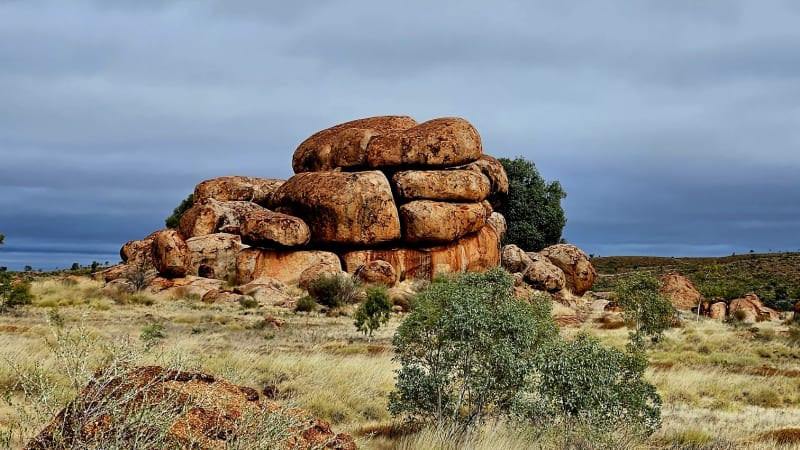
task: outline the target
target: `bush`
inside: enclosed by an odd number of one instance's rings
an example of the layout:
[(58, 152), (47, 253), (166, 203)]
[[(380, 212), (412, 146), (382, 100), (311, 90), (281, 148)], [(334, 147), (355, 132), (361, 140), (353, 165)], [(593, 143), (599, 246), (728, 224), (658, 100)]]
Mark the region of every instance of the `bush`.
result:
[(507, 231), (503, 244), (514, 244), (529, 251), (538, 251), (546, 247), (560, 242), (563, 229), (566, 223), (566, 218), (560, 201), (567, 197), (558, 180), (546, 183), (532, 162), (519, 157), (513, 160), (503, 158), (499, 159), (505, 170), (509, 181), (509, 190), (507, 198), (497, 209), (506, 218)]
[(354, 303), (358, 300), (359, 289), (355, 282), (349, 276), (341, 275), (323, 275), (309, 285), (308, 290), (309, 296), (313, 298), (319, 304), (332, 308), (336, 308), (345, 304)]
[(16, 306), (31, 304), (33, 299), (30, 289), (30, 285), (27, 281), (18, 280), (12, 281), (11, 274), (5, 271), (0, 271), (0, 312), (4, 311), (8, 308), (12, 308)]
[(488, 415), (498, 416), (507, 415), (518, 393), (524, 389), (541, 345), (555, 338), (557, 331), (550, 314), (550, 301), (535, 300), (529, 303), (511, 296), (513, 282), (509, 274), (498, 267), (482, 274), (463, 274), (447, 279), (438, 279), (418, 295), (415, 307), (399, 327), (394, 338), (396, 359), (402, 366), (397, 372), (396, 389), (390, 395), (389, 408), (392, 415), (436, 424), (438, 428), (449, 423), (463, 430), (482, 421)]
[(316, 309), (317, 304), (314, 299), (309, 296), (304, 296), (297, 301), (295, 308), (295, 312), (310, 312)]
[(238, 302), (240, 306), (244, 309), (249, 309), (258, 307), (259, 305), (258, 301), (251, 297), (243, 296), (241, 296)]
[(659, 293), (661, 284), (657, 278), (649, 273), (637, 272), (628, 278), (620, 282), (614, 292), (614, 300), (623, 309), (626, 322), (635, 323), (637, 340), (648, 335), (653, 341), (657, 341), (670, 326), (670, 320), (675, 314), (674, 308), (667, 297)]
[(356, 329), (362, 332), (371, 339), (373, 332), (378, 329), (389, 320), (392, 306), (389, 297), (387, 289), (383, 286), (375, 286), (367, 289), (367, 298), (357, 309), (354, 316)]
[(193, 206), (194, 202), (194, 198), (193, 194), (189, 194), (187, 198), (182, 201), (173, 211), (173, 214), (166, 219), (165, 222), (167, 228), (177, 228), (179, 224), (180, 220), (182, 216), (187, 210)]

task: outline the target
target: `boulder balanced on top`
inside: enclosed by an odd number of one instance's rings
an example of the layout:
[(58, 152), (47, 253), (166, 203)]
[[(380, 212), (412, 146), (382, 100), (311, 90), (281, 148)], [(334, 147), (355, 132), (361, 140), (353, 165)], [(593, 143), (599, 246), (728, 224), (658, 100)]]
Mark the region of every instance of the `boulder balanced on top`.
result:
[[(150, 264), (165, 278), (196, 276), (227, 281), (234, 275), (239, 285), (270, 277), (288, 284), (297, 284), (316, 274), (347, 272), (367, 277), (380, 272), (382, 281), (431, 277), (438, 272), (481, 271), (500, 263), (500, 234), (504, 232), (505, 221), (491, 206), (508, 192), (508, 180), (500, 162), (482, 152), (480, 135), (468, 121), (458, 118), (440, 118), (419, 124), (408, 116), (382, 116), (351, 121), (315, 133), (300, 144), (291, 160), (295, 175), (285, 181), (241, 176), (226, 176), (201, 182), (194, 190), (194, 205), (184, 213), (176, 230), (159, 230), (141, 241), (127, 242), (120, 253), (125, 264)], [(106, 280), (117, 278), (125, 271), (118, 269), (105, 272)]]

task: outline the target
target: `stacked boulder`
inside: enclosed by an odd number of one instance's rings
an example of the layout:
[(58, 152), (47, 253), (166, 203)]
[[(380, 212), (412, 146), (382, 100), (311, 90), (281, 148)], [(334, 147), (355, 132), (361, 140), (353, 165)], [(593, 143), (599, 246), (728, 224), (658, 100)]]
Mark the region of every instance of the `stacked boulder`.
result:
[(377, 280), (385, 284), (418, 278), (429, 279), (437, 273), (479, 271), (500, 264), (500, 239), (505, 230), (505, 219), (492, 208), (508, 191), (508, 180), (500, 162), (482, 152), (481, 136), (469, 122), (459, 118), (440, 118), (419, 124), (407, 116), (383, 116), (347, 122), (319, 132), (306, 139), (295, 151), (292, 163), (295, 175), (285, 181), (232, 175), (205, 181), (195, 187), (193, 206), (183, 214), (176, 230), (160, 230), (139, 241), (127, 242), (120, 251), (125, 266), (104, 271), (105, 280), (119, 278), (131, 267), (153, 268), (163, 281), (196, 277), (251, 285), (276, 280), (286, 284), (303, 285), (321, 274), (346, 272), (368, 282)]
[(502, 264), (505, 269), (513, 274), (517, 280), (525, 283), (534, 289), (554, 293), (564, 290), (575, 296), (581, 296), (591, 288), (596, 278), (596, 272), (587, 255), (576, 246), (568, 244), (557, 244), (546, 248), (539, 252), (526, 252), (515, 245), (511, 244), (502, 247)]

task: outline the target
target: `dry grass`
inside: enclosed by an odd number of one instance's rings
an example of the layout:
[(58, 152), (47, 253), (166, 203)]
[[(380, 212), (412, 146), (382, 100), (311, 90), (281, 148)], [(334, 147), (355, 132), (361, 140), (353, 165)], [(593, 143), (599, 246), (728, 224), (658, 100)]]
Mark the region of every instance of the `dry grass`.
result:
[[(18, 386), (23, 374), (38, 374), (54, 386), (53, 405), (64, 405), (73, 389), (52, 349), (53, 337), (50, 321), (63, 322), (64, 330), (83, 333), (85, 355), (71, 355), (84, 360), (87, 372), (104, 363), (110, 352), (129, 351), (137, 364), (156, 364), (209, 372), (253, 388), (283, 402), (304, 408), (332, 424), (335, 431), (355, 434), (362, 448), (390, 449), (395, 448), (460, 448), (432, 429), (410, 432), (392, 420), (386, 410), (387, 396), (393, 387), (395, 363), (391, 360), (391, 337), (403, 316), (395, 316), (368, 341), (355, 329), (351, 316), (329, 317), (273, 307), (246, 309), (237, 304), (206, 304), (192, 299), (152, 300), (153, 305), (117, 299), (95, 282), (67, 283), (56, 280), (40, 280), (33, 283), (34, 304), (0, 317), (0, 391), (10, 393), (11, 406), (0, 401), (0, 449), (12, 430), (8, 446), (16, 449), (50, 417), (33, 420), (22, 412), (31, 410)], [(684, 328), (668, 330), (666, 338), (650, 350), (651, 367), (646, 374), (664, 398), (663, 427), (642, 448), (767, 448), (800, 448), (796, 441), (788, 442), (800, 420), (800, 349), (789, 344), (785, 326), (778, 323), (758, 323), (755, 329), (730, 327), (717, 321), (686, 321)], [(500, 424), (477, 431), (468, 446), (477, 449), (518, 448), (560, 448), (567, 444), (591, 449), (591, 443), (563, 442), (564, 435), (539, 434), (533, 429)], [(629, 329), (602, 330), (590, 319), (581, 327), (614, 347), (624, 348)], [(141, 339), (144, 329), (155, 324), (163, 326), (163, 338)], [(279, 329), (263, 319), (269, 314), (286, 322)], [(633, 444), (622, 434), (616, 437), (619, 449)], [(569, 328), (563, 334), (577, 333), (578, 329)]]

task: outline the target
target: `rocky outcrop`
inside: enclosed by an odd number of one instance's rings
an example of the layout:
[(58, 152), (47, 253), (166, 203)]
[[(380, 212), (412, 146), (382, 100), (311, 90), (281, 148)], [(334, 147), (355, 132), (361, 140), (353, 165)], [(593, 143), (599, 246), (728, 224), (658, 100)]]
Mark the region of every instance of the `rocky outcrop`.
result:
[(470, 170), (478, 172), (484, 175), (490, 181), (490, 186), (488, 198), (494, 207), (497, 207), (504, 197), (508, 194), (509, 184), (508, 178), (503, 166), (496, 158), (483, 154), (479, 159), (467, 165), (459, 168), (466, 170)]
[(289, 250), (274, 250), (255, 248), (249, 248), (241, 251), (237, 257), (237, 268), (236, 277), (238, 284), (245, 284), (260, 278), (272, 278), (289, 285), (297, 285), (303, 272), (309, 268), (323, 263), (341, 269), (341, 264), (337, 255), (331, 252), (312, 250), (293, 251)]
[(709, 315), (711, 319), (715, 319), (722, 320), (726, 318), (727, 308), (727, 304), (721, 301), (720, 302), (716, 302), (711, 305)]
[(208, 199), (203, 203), (196, 203), (183, 214), (179, 222), (178, 230), (185, 239), (219, 232), (223, 233), (240, 234), (240, 226), (242, 217), (247, 213), (254, 210), (259, 211), (264, 209), (260, 205), (247, 201), (220, 201), (213, 199)]
[(270, 246), (275, 245), (290, 247), (302, 246), (309, 242), (311, 236), (309, 228), (303, 220), (297, 217), (274, 212), (266, 209), (256, 209), (244, 213), (240, 221), (240, 233), (243, 240), (249, 244)]
[(505, 217), (501, 214), (497, 212), (492, 212), (489, 216), (487, 220), (487, 225), (492, 226), (498, 234), (501, 240), (503, 240), (506, 234), (507, 230), (507, 223)]
[[(99, 372), (67, 407), (60, 411), (48, 425), (25, 446), (26, 450), (44, 450), (72, 448), (189, 448), (196, 449), (267, 448), (303, 449), (318, 448), (350, 450), (357, 448), (351, 436), (332, 432), (328, 424), (299, 409), (288, 409), (279, 404), (261, 399), (254, 389), (233, 384), (226, 380), (205, 373), (165, 369), (156, 365), (132, 368), (124, 373)], [(280, 441), (272, 440), (274, 425), (286, 422), (288, 436)]]
[(301, 218), (308, 224), (311, 230), (311, 242), (315, 244), (339, 244), (355, 246), (366, 246), (379, 244), (400, 239), (400, 221), (388, 180), (382, 172), (376, 171), (350, 173), (342, 172), (307, 172), (298, 174), (289, 179), (276, 193), (275, 200), (281, 204), (282, 210)]
[(551, 262), (544, 256), (538, 253), (524, 251), (516, 245), (510, 244), (502, 247), (502, 266), (512, 274), (519, 273), (522, 280), (534, 289), (543, 291), (554, 292), (559, 291), (565, 287), (566, 283), (564, 272), (558, 267)]
[(581, 250), (574, 245), (566, 244), (557, 244), (543, 249), (540, 253), (546, 257), (555, 265), (565, 273), (566, 287), (575, 295), (580, 296), (590, 289), (594, 282), (596, 277), (596, 272), (587, 255)]
[(701, 302), (702, 296), (690, 280), (684, 276), (676, 272), (673, 272), (662, 275), (659, 279), (662, 285), (660, 293), (668, 296), (674, 307), (679, 310), (689, 311), (699, 306)]
[(780, 314), (775, 310), (765, 306), (758, 296), (753, 293), (747, 293), (744, 297), (732, 300), (729, 305), (729, 314), (742, 322), (752, 323), (758, 320), (775, 320), (780, 318)]
[(454, 203), (419, 200), (400, 206), (400, 217), (404, 232), (403, 237), (406, 242), (413, 243), (444, 243), (454, 241), (465, 235), (479, 230), (485, 226), (487, 217), (486, 211), (480, 203)]
[(418, 199), (458, 202), (480, 202), (488, 196), (490, 188), (490, 180), (480, 172), (465, 170), (415, 170), (411, 171), (400, 171), (391, 178), (400, 201), (420, 200)]
[(366, 149), (368, 167), (379, 168), (409, 166), (434, 167), (450, 167), (464, 164), (477, 160), (482, 154), (481, 139), (476, 129), (466, 120), (459, 118), (441, 118), (428, 121), (409, 129), (382, 134), (373, 137)]
[(195, 203), (204, 203), (211, 199), (224, 202), (227, 201), (241, 201), (254, 202), (260, 204), (265, 204), (269, 203), (275, 190), (283, 184), (284, 180), (258, 178), (242, 176), (225, 176), (203, 181), (195, 187), (193, 199)]
[(240, 236), (226, 233), (216, 233), (195, 237), (185, 240), (190, 252), (189, 274), (202, 277), (226, 280), (233, 278), (236, 272), (236, 259), (239, 252), (248, 246), (242, 244)]
[(170, 229), (156, 232), (153, 239), (153, 247), (154, 265), (159, 273), (164, 276), (172, 278), (185, 276), (188, 270), (190, 263), (190, 251), (185, 241), (177, 231)]
[(382, 260), (374, 260), (356, 269), (354, 275), (362, 284), (379, 284), (387, 286), (394, 286), (398, 280), (398, 275), (394, 268), (389, 262)]

